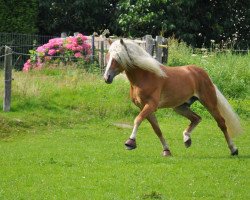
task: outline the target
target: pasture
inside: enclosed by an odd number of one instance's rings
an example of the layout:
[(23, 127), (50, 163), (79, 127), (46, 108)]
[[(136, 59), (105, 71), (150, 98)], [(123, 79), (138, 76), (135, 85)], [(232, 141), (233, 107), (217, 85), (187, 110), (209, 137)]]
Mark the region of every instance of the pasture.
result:
[[(229, 101), (240, 115), (245, 134), (233, 140), (239, 149), (239, 156), (230, 156), (224, 137), (215, 122), (199, 103), (195, 103), (194, 108), (204, 119), (194, 131), (192, 137), (193, 144), (189, 149), (185, 148), (182, 139), (182, 132), (186, 127), (189, 121), (169, 110), (159, 110), (157, 114), (160, 125), (174, 155), (170, 158), (161, 157), (161, 144), (147, 121), (143, 122), (139, 129), (137, 141), (138, 149), (131, 151), (125, 150), (124, 143), (131, 133), (133, 120), (138, 111), (129, 100), (129, 83), (121, 78), (116, 79), (112, 85), (106, 85), (100, 75), (86, 72), (80, 69), (47, 69), (28, 73), (14, 72), (12, 107), (11, 112), (7, 113), (0, 112), (0, 199), (250, 199), (250, 193), (250, 152), (249, 143), (250, 139), (249, 106), (249, 56), (226, 55), (219, 57), (203, 58), (199, 56), (194, 56), (189, 61), (205, 67), (226, 97), (235, 97)], [(170, 65), (177, 65), (187, 61), (188, 57), (177, 54), (175, 58), (170, 58)], [(0, 72), (0, 92), (3, 93), (3, 73)], [(223, 67), (216, 68), (215, 63), (223, 63)], [(178, 46), (179, 52), (185, 47)], [(123, 123), (123, 127), (116, 125)]]

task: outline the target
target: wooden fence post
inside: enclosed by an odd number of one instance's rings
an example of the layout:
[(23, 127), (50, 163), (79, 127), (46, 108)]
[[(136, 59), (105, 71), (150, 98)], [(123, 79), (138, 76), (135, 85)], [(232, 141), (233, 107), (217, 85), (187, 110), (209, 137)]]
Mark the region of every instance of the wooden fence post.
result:
[(92, 64), (94, 62), (95, 50), (95, 36), (93, 33), (92, 38), (92, 42), (91, 40), (92, 44), (92, 48), (91, 59)]
[(156, 36), (156, 41), (155, 45), (156, 53), (156, 60), (161, 63), (162, 63), (162, 47), (159, 46), (162, 45), (162, 36)]
[(74, 36), (76, 37), (79, 33), (80, 32), (74, 32)]
[(101, 72), (103, 72), (104, 68), (104, 40), (101, 41), (100, 54), (101, 54), (100, 57), (101, 60), (100, 61)]
[(5, 56), (4, 63), (5, 77), (5, 81), (4, 86), (5, 84), (4, 91), (3, 107), (3, 111), (5, 112), (9, 112), (10, 111), (11, 97), (11, 91), (12, 73), (12, 51), (10, 47), (5, 46)]
[(66, 32), (62, 32), (61, 34), (61, 38), (66, 38), (67, 37), (67, 33)]
[(154, 45), (154, 41), (151, 35), (146, 35), (146, 50), (152, 57), (153, 55), (154, 46), (153, 48)]
[(165, 47), (163, 47), (163, 52), (162, 63), (167, 63), (168, 61), (168, 46), (167, 46), (168, 44), (167, 38), (164, 38), (162, 44), (163, 45), (167, 47)]

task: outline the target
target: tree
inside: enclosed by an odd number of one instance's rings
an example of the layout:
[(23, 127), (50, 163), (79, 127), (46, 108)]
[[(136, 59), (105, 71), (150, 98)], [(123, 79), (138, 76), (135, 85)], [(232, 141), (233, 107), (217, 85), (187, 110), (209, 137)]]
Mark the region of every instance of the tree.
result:
[(94, 31), (99, 32), (107, 28), (116, 33), (117, 28), (115, 24), (115, 19), (114, 15), (116, 10), (116, 5), (119, 0), (91, 0), (93, 1), (85, 0), (39, 0), (39, 11), (40, 9), (39, 18), (39, 23), (38, 25), (41, 33), (48, 34), (57, 34), (61, 32), (66, 32), (70, 33), (75, 32), (81, 32), (87, 34), (92, 34)]
[(139, 37), (148, 34), (156, 35), (160, 34), (166, 36), (170, 36), (174, 35), (179, 38), (194, 46), (200, 47), (203, 45), (209, 46), (210, 40), (214, 40), (218, 43), (222, 41), (229, 41), (237, 47), (246, 48), (250, 46), (250, 32), (249, 28), (250, 12), (250, 1), (230, 0), (221, 1), (215, 0), (206, 1), (202, 0), (133, 0), (121, 0), (118, 5), (119, 13), (118, 22), (125, 36)]
[(10, 0), (8, 1), (0, 0), (0, 32), (7, 32), (30, 33), (36, 33), (52, 35), (58, 35), (62, 32), (66, 32), (70, 34), (74, 32), (80, 32), (86, 34), (91, 34), (95, 32), (101, 33), (103, 30), (108, 28), (112, 34), (135, 37), (141, 37), (147, 34), (156, 35), (163, 35), (167, 37), (174, 35), (195, 47), (209, 46), (212, 39), (217, 43), (229, 43), (236, 48), (249, 48), (250, 44), (250, 1), (238, 0), (226, 0), (222, 1), (216, 0), (127, 0), (31, 0)]
[(38, 29), (36, 25), (37, 21), (38, 9), (38, 0), (10, 0), (8, 1), (0, 0), (0, 32), (6, 32), (27, 33), (37, 33)]

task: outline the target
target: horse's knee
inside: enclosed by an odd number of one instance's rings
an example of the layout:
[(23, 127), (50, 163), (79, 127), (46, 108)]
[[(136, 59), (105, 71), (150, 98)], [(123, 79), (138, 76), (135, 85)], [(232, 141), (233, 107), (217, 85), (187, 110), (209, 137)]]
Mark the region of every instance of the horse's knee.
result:
[(134, 125), (135, 125), (139, 126), (143, 120), (143, 119), (139, 114), (134, 120)]
[(202, 119), (199, 115), (195, 115), (192, 122), (196, 124), (199, 124), (200, 123)]

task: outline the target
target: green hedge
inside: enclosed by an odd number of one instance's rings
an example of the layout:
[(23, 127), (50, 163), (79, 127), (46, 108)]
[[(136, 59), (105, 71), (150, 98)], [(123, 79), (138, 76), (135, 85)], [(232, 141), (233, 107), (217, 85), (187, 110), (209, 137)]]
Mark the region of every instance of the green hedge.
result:
[(11, 0), (7, 1), (3, 0), (0, 0), (0, 32), (8, 32), (25, 33), (29, 33), (33, 34), (38, 32), (37, 24), (38, 8), (38, 0)]

